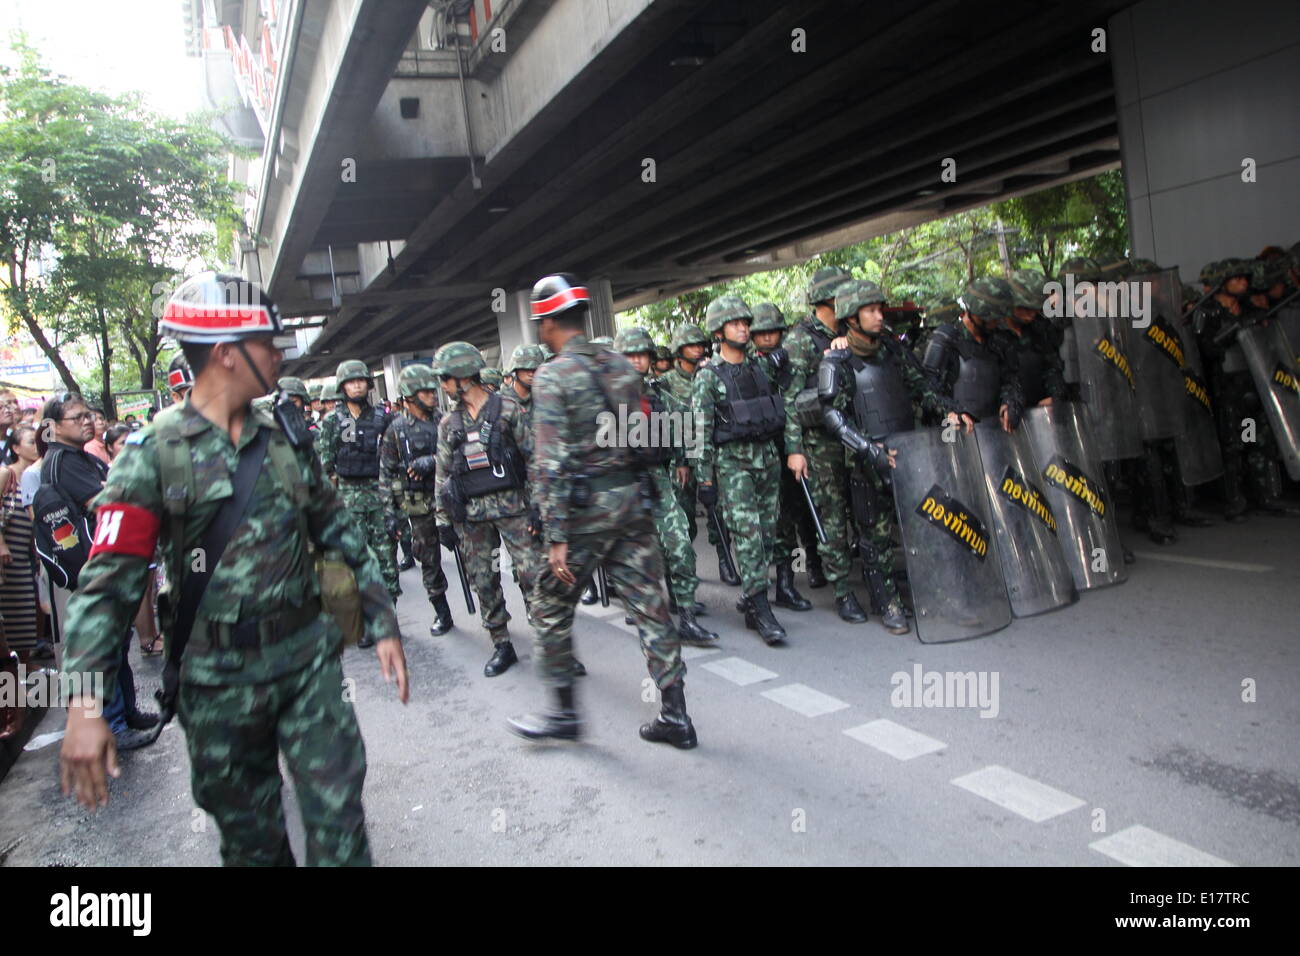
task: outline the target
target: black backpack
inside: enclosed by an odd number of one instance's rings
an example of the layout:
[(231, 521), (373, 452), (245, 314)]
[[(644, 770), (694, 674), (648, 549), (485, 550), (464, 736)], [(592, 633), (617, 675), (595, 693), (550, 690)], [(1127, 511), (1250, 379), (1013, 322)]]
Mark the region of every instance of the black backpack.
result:
[(88, 515), (79, 503), (73, 501), (58, 485), (58, 472), (63, 452), (58, 449), (50, 448), (51, 459), (42, 464), (42, 481), (32, 501), (34, 520), (34, 540), (35, 548), (53, 584), (66, 590), (76, 590), (80, 571), (88, 559), (92, 544), (93, 530)]

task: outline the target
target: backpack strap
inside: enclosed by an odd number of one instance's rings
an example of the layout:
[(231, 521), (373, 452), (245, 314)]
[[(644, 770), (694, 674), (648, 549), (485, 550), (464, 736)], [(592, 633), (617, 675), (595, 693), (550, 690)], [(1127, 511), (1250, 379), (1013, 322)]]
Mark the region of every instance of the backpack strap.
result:
[(305, 550), (309, 553), (314, 550), (313, 542), (309, 530), (306, 511), (309, 503), (311, 487), (302, 480), (298, 458), (282, 431), (275, 429), (272, 433), (267, 454), (272, 467), (277, 473), (283, 486), (290, 489), (293, 499), (298, 529)]
[(185, 514), (196, 497), (192, 461), (187, 443), (180, 429), (178, 404), (156, 414), (153, 426), (158, 448), (160, 476), (164, 507), (167, 517), (172, 548), (171, 578), (178, 590), (185, 574), (184, 540)]

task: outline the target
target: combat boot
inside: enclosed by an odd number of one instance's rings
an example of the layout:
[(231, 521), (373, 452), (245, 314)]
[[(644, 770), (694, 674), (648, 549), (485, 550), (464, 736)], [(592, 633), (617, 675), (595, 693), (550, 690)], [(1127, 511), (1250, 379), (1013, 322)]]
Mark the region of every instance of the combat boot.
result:
[(720, 542), (716, 547), (717, 552), (720, 578), (721, 582), (730, 586), (739, 586), (741, 583), (739, 576), (733, 569), (729, 570), (727, 562), (725, 547)]
[[(668, 594), (668, 602), (670, 614), (675, 615), (679, 613), (679, 606), (670, 590)], [(705, 605), (698, 601), (694, 601), (692, 606), (693, 612), (696, 616), (704, 616), (708, 613)]]
[(836, 608), (840, 619), (848, 623), (864, 623), (868, 620), (868, 616), (859, 603), (855, 593), (851, 591), (836, 599)]
[(757, 631), (766, 644), (773, 645), (783, 642), (788, 635), (772, 613), (766, 592), (762, 591), (746, 598), (746, 609), (745, 621), (747, 628)]
[(654, 721), (641, 726), (640, 735), (643, 739), (653, 742), (666, 742), (679, 749), (691, 749), (697, 746), (697, 737), (692, 723), (686, 711), (684, 692), (684, 681), (680, 679), (675, 683), (661, 691), (661, 711)]
[(715, 646), (719, 635), (704, 628), (696, 621), (694, 613), (690, 610), (681, 610), (679, 614), (678, 634), (682, 642), (696, 646)]
[(580, 600), (583, 605), (594, 605), (599, 600), (595, 585), (594, 580), (589, 580), (585, 588), (582, 593)]
[(508, 639), (495, 644), (494, 653), (484, 668), (484, 675), (488, 677), (495, 677), (507, 671), (518, 659), (512, 644)]
[(581, 724), (575, 707), (573, 686), (554, 687), (554, 703), (551, 709), (541, 714), (531, 714), (515, 718), (510, 718), (508, 722), (512, 731), (522, 737), (534, 740), (548, 738), (575, 740), (581, 736)]
[(881, 617), (881, 625), (892, 634), (904, 634), (909, 632), (910, 626), (901, 600), (896, 597), (886, 604), (884, 612)]
[(450, 606), (444, 593), (435, 597), (432, 602), (435, 613), (435, 619), (430, 629), (431, 635), (436, 637), (446, 633), (453, 627), (453, 621)]
[(792, 561), (788, 559), (777, 564), (777, 570), (775, 592), (775, 602), (777, 606), (799, 612), (811, 610), (812, 606), (811, 602), (802, 596), (795, 587)]
[(825, 587), (828, 582), (825, 576), (821, 558), (815, 541), (808, 544), (807, 549), (807, 566), (808, 586), (812, 589), (819, 589)]

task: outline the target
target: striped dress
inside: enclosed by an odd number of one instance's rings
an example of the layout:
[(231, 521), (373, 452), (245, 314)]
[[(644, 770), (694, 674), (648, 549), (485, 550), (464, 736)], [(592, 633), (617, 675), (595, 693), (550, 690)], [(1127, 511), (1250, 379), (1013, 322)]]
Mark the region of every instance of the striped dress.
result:
[(33, 541), (33, 522), (28, 509), (23, 504), (17, 481), (11, 481), (11, 486), (0, 505), (0, 512), (3, 516), (3, 535), (13, 561), (3, 568), (3, 581), (0, 585), (0, 620), (3, 620), (4, 633), (10, 649), (21, 653), (33, 649), (37, 641), (37, 598)]

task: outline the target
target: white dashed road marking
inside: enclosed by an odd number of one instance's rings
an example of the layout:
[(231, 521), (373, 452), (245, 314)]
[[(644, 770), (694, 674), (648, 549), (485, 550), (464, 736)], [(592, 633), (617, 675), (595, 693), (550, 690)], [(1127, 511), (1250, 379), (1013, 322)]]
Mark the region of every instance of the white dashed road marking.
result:
[(681, 653), (683, 660), (692, 660), (704, 656), (718, 653), (719, 648), (715, 648), (699, 647), (691, 645), (683, 645), (681, 649)]
[(952, 783), (1034, 822), (1041, 822), (1085, 805), (1083, 800), (1000, 766), (993, 765), (954, 779)]
[(843, 733), (886, 754), (899, 760), (907, 760), (946, 748), (945, 743), (886, 719), (879, 719), (874, 721), (847, 729)]
[(815, 717), (849, 708), (848, 703), (820, 692), (803, 684), (795, 683), (762, 692), (762, 696), (778, 703), (806, 717)]
[(775, 673), (736, 657), (731, 657), (704, 663), (700, 667), (740, 686), (746, 686), (754, 683), (777, 678), (779, 674)]
[(1090, 848), (1128, 866), (1147, 867), (1222, 867), (1235, 865), (1141, 825), (1134, 825), (1090, 844)]

